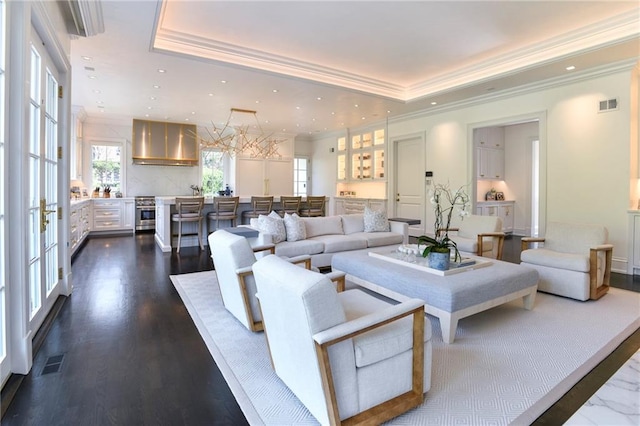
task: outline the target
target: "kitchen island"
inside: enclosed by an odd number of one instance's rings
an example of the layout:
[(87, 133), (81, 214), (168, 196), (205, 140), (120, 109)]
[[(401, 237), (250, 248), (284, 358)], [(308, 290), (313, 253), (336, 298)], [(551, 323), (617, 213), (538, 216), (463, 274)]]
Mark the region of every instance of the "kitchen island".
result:
[[(173, 247), (177, 245), (177, 236), (172, 236), (172, 229), (171, 214), (176, 213), (175, 204), (175, 197), (189, 197), (180, 195), (181, 196), (159, 196), (155, 198), (156, 205), (155, 240), (157, 244), (163, 252), (170, 252)], [(207, 238), (209, 229), (206, 217), (208, 213), (213, 211), (213, 197), (205, 197), (203, 213), (205, 217), (202, 224), (203, 243), (207, 245)], [(240, 196), (238, 211), (238, 219), (237, 223), (241, 224), (242, 212), (251, 210), (251, 196)], [(197, 236), (183, 236), (182, 243), (182, 247), (197, 246), (198, 242)], [(281, 209), (280, 200), (280, 196), (274, 196), (273, 210), (277, 211)], [(186, 224), (183, 226), (194, 226), (193, 230), (187, 229), (187, 232), (195, 232), (197, 229), (195, 224)], [(327, 197), (327, 201), (325, 205), (326, 210), (329, 203), (329, 197)], [(302, 200), (302, 206), (306, 201), (304, 196)], [(228, 223), (221, 222), (228, 226)]]

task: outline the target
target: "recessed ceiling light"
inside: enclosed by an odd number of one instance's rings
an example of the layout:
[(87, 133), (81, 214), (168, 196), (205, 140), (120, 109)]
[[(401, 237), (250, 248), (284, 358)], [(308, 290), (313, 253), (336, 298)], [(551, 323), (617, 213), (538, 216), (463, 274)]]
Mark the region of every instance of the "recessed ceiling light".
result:
[(574, 70), (577, 68), (574, 66), (569, 66), (565, 68), (567, 69), (565, 70), (570, 71)]
[(322, 100), (322, 97), (318, 97), (316, 98), (318, 101)]
[(104, 104), (104, 102), (100, 100), (96, 102), (98, 103), (96, 104)]
[(94, 75), (91, 75), (87, 77), (90, 79), (94, 79), (98, 78)]
[(82, 59), (86, 61), (91, 61), (92, 59), (92, 57), (88, 56), (81, 56)]
[(361, 119), (364, 120), (367, 118), (363, 116)]
[(189, 121), (189, 118), (185, 118), (185, 121)]
[(299, 110), (302, 108), (300, 106), (296, 106), (296, 109)]
[(334, 113), (332, 110), (331, 115), (335, 115), (335, 111)]
[(278, 93), (278, 89), (273, 89), (272, 92), (274, 93)]
[(164, 69), (158, 69), (157, 71), (160, 73), (166, 73), (166, 70)]
[(149, 106), (146, 108), (149, 110), (153, 109), (153, 107)]
[(101, 91), (96, 89), (97, 90), (93, 90), (93, 93), (97, 94), (101, 94)]
[(255, 103), (258, 104), (261, 102), (258, 100), (256, 100)]
[(156, 100), (156, 97), (152, 96), (148, 99), (152, 100)]
[(147, 112), (147, 114), (145, 114), (145, 117), (149, 117), (150, 116)]
[(437, 105), (437, 102), (433, 101), (432, 103), (431, 101), (431, 105)]
[(196, 113), (197, 112), (193, 111), (192, 110), (191, 115), (195, 115)]
[(213, 93), (209, 93), (208, 96), (212, 97), (213, 95)]
[(360, 106), (357, 104), (353, 105), (357, 108)]
[(222, 85), (223, 84), (226, 84), (228, 82), (225, 80), (221, 80)]
[(157, 85), (153, 85), (154, 90), (155, 89), (158, 89), (162, 86)]

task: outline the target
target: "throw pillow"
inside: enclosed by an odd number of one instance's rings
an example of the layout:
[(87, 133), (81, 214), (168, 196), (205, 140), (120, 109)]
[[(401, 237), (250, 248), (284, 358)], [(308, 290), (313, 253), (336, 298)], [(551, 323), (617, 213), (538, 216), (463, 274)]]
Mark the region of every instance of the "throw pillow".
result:
[(268, 234), (272, 235), (272, 241), (276, 244), (286, 240), (286, 232), (284, 222), (277, 213), (273, 212), (267, 216), (263, 215), (259, 215), (258, 220), (258, 227), (259, 231)]
[(292, 241), (290, 242), (306, 239), (306, 227), (304, 221), (295, 213), (292, 214), (286, 213), (284, 217), (284, 223), (286, 231), (286, 235), (287, 241)]
[(364, 232), (385, 232), (389, 231), (389, 225), (387, 216), (386, 212), (382, 211), (376, 211), (372, 210), (368, 207), (365, 207), (364, 214)]

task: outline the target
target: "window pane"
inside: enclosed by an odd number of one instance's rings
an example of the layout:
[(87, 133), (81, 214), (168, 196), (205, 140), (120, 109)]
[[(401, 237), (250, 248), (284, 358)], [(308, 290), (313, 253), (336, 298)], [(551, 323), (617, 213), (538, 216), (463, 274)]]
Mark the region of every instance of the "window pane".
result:
[(224, 182), (226, 158), (222, 152), (203, 149), (201, 152), (201, 159), (202, 187), (204, 195), (218, 195), (218, 191), (224, 190), (225, 186)]
[(117, 145), (92, 145), (92, 181), (94, 187), (99, 187), (103, 189), (109, 187), (112, 192), (122, 191), (121, 178), (121, 169), (122, 165), (121, 150), (121, 146)]

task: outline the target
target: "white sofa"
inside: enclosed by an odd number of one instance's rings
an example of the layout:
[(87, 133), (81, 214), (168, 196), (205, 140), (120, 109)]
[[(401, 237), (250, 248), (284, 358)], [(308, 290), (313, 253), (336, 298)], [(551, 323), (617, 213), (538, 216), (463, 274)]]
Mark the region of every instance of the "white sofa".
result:
[(364, 214), (348, 214), (342, 215), (321, 217), (299, 218), (304, 224), (305, 232), (305, 238), (294, 241), (289, 236), (283, 241), (277, 241), (273, 233), (268, 233), (259, 227), (259, 219), (252, 219), (249, 226), (259, 231), (256, 243), (260, 245), (269, 244), (275, 244), (275, 255), (290, 257), (301, 255), (310, 255), (313, 267), (327, 267), (331, 265), (331, 258), (336, 253), (348, 251), (379, 249), (386, 247), (393, 248), (408, 242), (408, 224), (403, 222), (388, 221), (388, 231), (366, 232)]

